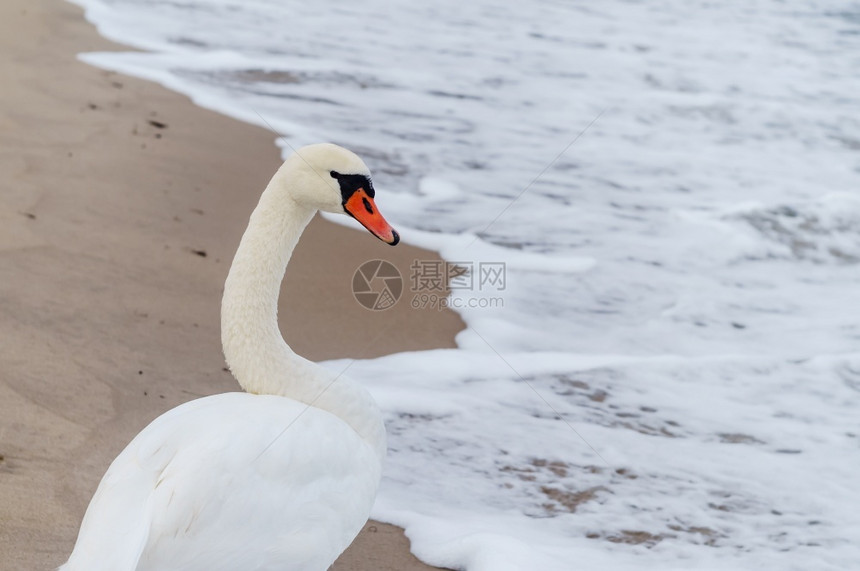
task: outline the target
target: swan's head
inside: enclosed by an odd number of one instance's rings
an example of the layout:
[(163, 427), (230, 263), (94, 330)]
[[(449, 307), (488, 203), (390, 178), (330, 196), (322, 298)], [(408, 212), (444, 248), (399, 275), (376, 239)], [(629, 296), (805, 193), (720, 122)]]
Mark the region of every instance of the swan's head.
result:
[(294, 200), (327, 212), (350, 215), (379, 239), (391, 245), (399, 243), (399, 236), (378, 211), (374, 201), (375, 193), (368, 168), (355, 153), (334, 144), (323, 143), (305, 146), (299, 149), (285, 162), (282, 171), (288, 171), (289, 185), (288, 191)]

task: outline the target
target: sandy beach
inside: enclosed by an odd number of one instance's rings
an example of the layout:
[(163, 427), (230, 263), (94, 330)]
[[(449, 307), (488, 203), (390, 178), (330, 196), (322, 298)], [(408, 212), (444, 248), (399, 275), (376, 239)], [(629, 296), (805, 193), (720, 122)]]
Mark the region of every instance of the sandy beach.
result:
[[(186, 98), (154, 84), (89, 67), (74, 58), (82, 51), (125, 49), (98, 36), (77, 7), (57, 0), (8, 0), (0, 5), (0, 68), (4, 86), (0, 93), (0, 392), (0, 569), (11, 571), (55, 568), (70, 554), (86, 506), (109, 462), (147, 422), (174, 406), (200, 396), (239, 389), (224, 365), (220, 346), (219, 313), (221, 290), (231, 259), (254, 203), (281, 161), (271, 133), (196, 107)], [(283, 335), (297, 352), (313, 360), (372, 357), (398, 351), (450, 347), (463, 324), (453, 312), (414, 311), (402, 302), (390, 310), (371, 312), (356, 303), (349, 288), (354, 270), (365, 261), (382, 257), (396, 264), (405, 277), (412, 259), (432, 259), (436, 254), (403, 245), (391, 249), (363, 231), (347, 229), (316, 218), (300, 242), (281, 293), (280, 312)], [(429, 570), (408, 553), (408, 542), (398, 529), (371, 521), (354, 545), (333, 567), (346, 570)], [(376, 200), (384, 213), (384, 191)]]

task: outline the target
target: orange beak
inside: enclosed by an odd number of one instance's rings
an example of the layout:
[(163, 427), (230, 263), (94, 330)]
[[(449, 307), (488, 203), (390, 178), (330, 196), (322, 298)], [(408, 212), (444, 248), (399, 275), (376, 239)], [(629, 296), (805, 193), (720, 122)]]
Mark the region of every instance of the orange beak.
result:
[(398, 234), (381, 215), (378, 211), (372, 198), (367, 194), (363, 188), (358, 188), (343, 205), (346, 212), (360, 223), (375, 236), (381, 240), (391, 245), (396, 245), (400, 239)]

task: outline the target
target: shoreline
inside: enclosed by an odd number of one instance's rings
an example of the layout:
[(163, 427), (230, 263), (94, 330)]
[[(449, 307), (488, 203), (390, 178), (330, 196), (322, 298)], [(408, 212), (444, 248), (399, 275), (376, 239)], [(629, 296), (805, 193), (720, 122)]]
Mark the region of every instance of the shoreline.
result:
[[(6, 570), (54, 568), (69, 557), (87, 502), (111, 460), (152, 418), (195, 397), (239, 389), (224, 367), (220, 344), (220, 293), (235, 247), (260, 194), (281, 161), (272, 133), (196, 106), (185, 96), (147, 81), (91, 67), (75, 59), (80, 52), (127, 49), (99, 36), (79, 7), (61, 0), (9, 0), (0, 9), (0, 37), (7, 88), (0, 95), (5, 113), (0, 119), (0, 222), (0, 364), (0, 557)], [(370, 358), (395, 352), (455, 346), (454, 337), (463, 324), (454, 312), (413, 311), (403, 301), (390, 310), (371, 312), (357, 305), (349, 290), (352, 274), (362, 262), (379, 257), (394, 262), (405, 276), (413, 258), (439, 259), (437, 254), (406, 245), (391, 248), (365, 233), (315, 218), (294, 254), (279, 300), (282, 331), (296, 352), (310, 359)], [(397, 528), (372, 521), (333, 569), (429, 570), (408, 552), (408, 541)], [(383, 330), (394, 331), (367, 348), (366, 339)]]

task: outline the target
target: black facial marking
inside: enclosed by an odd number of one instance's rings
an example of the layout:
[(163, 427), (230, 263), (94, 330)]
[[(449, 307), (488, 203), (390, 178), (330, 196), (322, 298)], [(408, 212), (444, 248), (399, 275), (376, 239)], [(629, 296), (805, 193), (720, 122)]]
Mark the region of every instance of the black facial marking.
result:
[[(371, 180), (366, 175), (356, 174), (341, 174), (333, 170), (329, 174), (339, 182), (342, 199), (342, 204), (345, 204), (354, 193), (359, 189), (363, 189), (370, 198), (375, 197), (375, 191), (373, 188)], [(367, 203), (364, 207), (368, 208)]]

